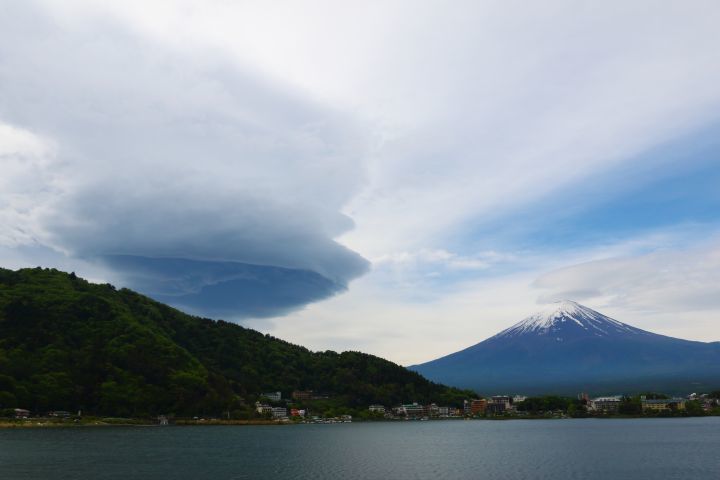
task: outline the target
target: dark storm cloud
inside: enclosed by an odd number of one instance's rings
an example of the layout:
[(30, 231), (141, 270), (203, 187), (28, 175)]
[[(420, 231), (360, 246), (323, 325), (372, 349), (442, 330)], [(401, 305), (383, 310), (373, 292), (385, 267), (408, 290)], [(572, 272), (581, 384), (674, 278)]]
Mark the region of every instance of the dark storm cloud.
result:
[(326, 298), (344, 290), (346, 285), (331, 280), (313, 271), (233, 262), (213, 262), (171, 258), (153, 258), (130, 256), (105, 256), (101, 260), (116, 272), (124, 276), (129, 283), (156, 299), (172, 304), (190, 312), (205, 315), (236, 318), (249, 317), (267, 317), (285, 314), (301, 305)]

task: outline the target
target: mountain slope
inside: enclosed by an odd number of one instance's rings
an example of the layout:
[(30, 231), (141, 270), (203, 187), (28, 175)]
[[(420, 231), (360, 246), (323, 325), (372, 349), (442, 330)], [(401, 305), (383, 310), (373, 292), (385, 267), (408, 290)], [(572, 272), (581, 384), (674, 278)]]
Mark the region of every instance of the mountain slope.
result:
[(245, 408), (262, 392), (280, 390), (286, 397), (295, 389), (308, 389), (331, 394), (333, 405), (358, 409), (372, 403), (392, 404), (414, 401), (461, 404), (467, 393), (430, 382), (416, 373), (377, 357), (357, 352), (315, 352), (231, 323), (193, 317), (126, 289), (117, 290), (110, 285), (93, 284), (57, 270), (36, 268), (13, 271), (0, 269), (0, 408), (20, 406), (34, 410), (76, 410), (113, 415), (147, 415), (172, 412), (179, 414), (213, 414)]
[(699, 390), (720, 384), (720, 342), (706, 343), (683, 340), (651, 333), (625, 324), (574, 302), (558, 302), (484, 341), (456, 353), (410, 368), (433, 380), (449, 384), (483, 391), (541, 393), (576, 393), (580, 391), (603, 393), (622, 391), (659, 390), (678, 392)]

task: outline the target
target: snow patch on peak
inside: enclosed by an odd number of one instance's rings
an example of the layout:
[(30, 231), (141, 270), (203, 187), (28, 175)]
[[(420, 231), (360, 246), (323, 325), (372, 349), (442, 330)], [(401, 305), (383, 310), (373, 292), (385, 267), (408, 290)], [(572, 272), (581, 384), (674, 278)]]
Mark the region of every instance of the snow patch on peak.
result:
[(561, 300), (548, 305), (541, 310), (509, 328), (499, 333), (496, 337), (509, 337), (527, 334), (547, 335), (551, 333), (555, 335), (567, 329), (571, 328), (576, 331), (582, 328), (588, 335), (607, 336), (618, 334), (637, 334), (645, 332), (613, 319), (589, 308), (569, 300)]

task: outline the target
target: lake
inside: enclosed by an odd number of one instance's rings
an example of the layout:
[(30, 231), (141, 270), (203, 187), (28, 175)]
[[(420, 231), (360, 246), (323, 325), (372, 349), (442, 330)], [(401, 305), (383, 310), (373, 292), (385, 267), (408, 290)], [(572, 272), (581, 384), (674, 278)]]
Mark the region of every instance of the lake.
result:
[(0, 476), (3, 480), (30, 479), (241, 479), (471, 479), (667, 479), (718, 478), (720, 474), (720, 417), (704, 418), (528, 420), (496, 421), (442, 421), (279, 426), (101, 427), (14, 429), (0, 430)]

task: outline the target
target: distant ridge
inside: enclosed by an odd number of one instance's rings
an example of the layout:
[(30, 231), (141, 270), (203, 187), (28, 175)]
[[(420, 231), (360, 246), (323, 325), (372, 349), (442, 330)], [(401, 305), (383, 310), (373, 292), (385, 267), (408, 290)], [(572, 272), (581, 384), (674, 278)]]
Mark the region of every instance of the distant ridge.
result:
[(430, 379), (452, 385), (476, 389), (483, 392), (556, 393), (569, 394), (584, 391), (599, 393), (633, 392), (652, 390), (682, 393), (717, 387), (720, 383), (720, 342), (707, 343), (684, 340), (656, 334), (626, 324), (570, 300), (561, 300), (550, 305), (490, 338), (466, 349), (429, 362), (409, 367)]

